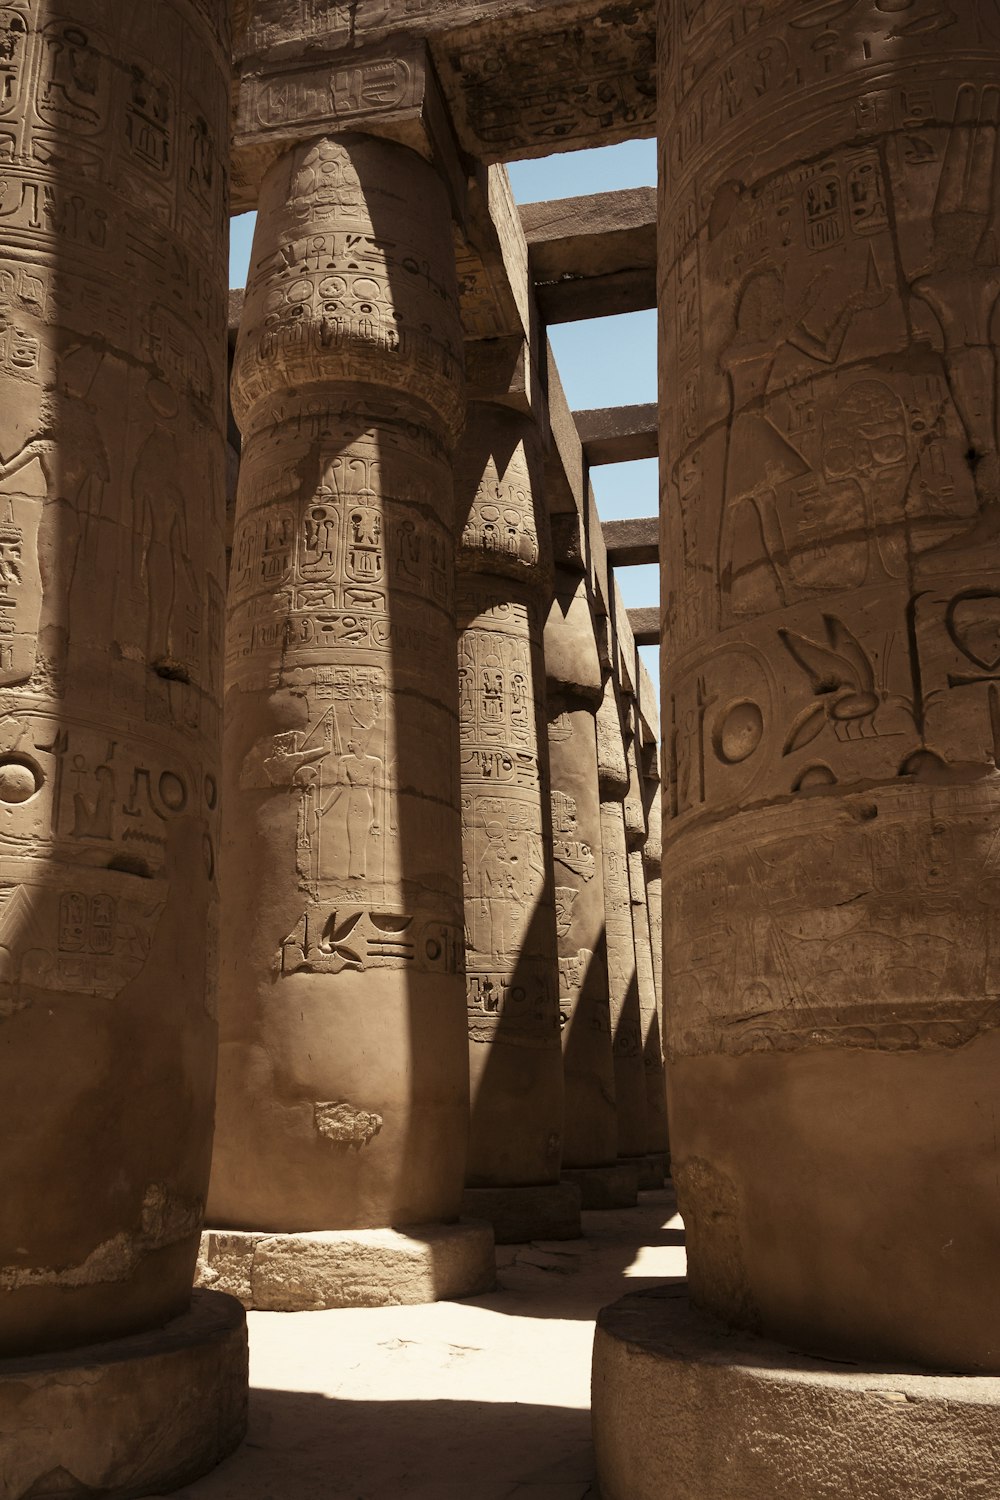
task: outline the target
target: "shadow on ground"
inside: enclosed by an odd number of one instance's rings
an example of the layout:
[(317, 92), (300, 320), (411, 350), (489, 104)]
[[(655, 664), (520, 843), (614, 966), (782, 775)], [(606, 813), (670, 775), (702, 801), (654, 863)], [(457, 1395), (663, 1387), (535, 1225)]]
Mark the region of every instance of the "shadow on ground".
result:
[(662, 1283), (674, 1274), (683, 1274), (684, 1230), (671, 1222), (678, 1211), (672, 1189), (640, 1194), (639, 1208), (582, 1214), (584, 1238), (574, 1241), (533, 1242), (528, 1245), (497, 1247), (498, 1291), (466, 1302), (513, 1316), (594, 1321), (599, 1309), (625, 1295)]
[(596, 1500), (589, 1411), (518, 1404), (513, 1391), (509, 1403), (445, 1401), (357, 1402), (308, 1393), (259, 1390), (252, 1395), (250, 1433), (244, 1447), (208, 1479), (178, 1493), (179, 1500), (232, 1500), (252, 1494), (262, 1500)]
[(683, 1237), (670, 1191), (643, 1194), (637, 1209), (584, 1214), (584, 1240), (506, 1247), (500, 1252), (499, 1289), (486, 1297), (418, 1306), (296, 1314), (251, 1313), (251, 1421), (246, 1445), (215, 1471), (178, 1492), (179, 1500), (599, 1500), (591, 1440), (589, 1402), (593, 1324), (599, 1309), (632, 1292), (671, 1281), (684, 1275)]

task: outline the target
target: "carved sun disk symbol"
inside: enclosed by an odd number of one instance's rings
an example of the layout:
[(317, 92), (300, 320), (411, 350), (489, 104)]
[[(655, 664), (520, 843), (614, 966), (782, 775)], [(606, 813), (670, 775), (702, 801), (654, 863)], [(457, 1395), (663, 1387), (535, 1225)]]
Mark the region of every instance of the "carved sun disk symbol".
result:
[(749, 759), (759, 747), (763, 738), (764, 728), (763, 714), (758, 704), (750, 699), (738, 699), (728, 705), (718, 719), (713, 735), (713, 745), (718, 759), (726, 765), (738, 765)]

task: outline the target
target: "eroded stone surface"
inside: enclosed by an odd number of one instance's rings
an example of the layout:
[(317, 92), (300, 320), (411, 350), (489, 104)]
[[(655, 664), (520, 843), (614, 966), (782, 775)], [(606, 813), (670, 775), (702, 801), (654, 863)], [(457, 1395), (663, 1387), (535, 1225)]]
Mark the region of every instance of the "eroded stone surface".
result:
[(666, 1475), (676, 1500), (755, 1500), (764, 1496), (793, 1500), (836, 1500), (852, 1491), (891, 1500), (951, 1500), (954, 1495), (989, 1500), (995, 1487), (995, 1457), (1000, 1438), (1000, 1379), (931, 1376), (912, 1368), (832, 1364), (735, 1331), (702, 1314), (687, 1301), (683, 1283), (627, 1296), (600, 1313), (594, 1349), (593, 1424), (601, 1496), (606, 1500), (661, 1500)]
[(254, 1231), (331, 1230), (432, 1221), (458, 1214), (468, 1126), (453, 563), (454, 511), (450, 448), (462, 414), (462, 347), (447, 196), (435, 173), (412, 151), (368, 138), (347, 136), (313, 142), (284, 156), (266, 182), (234, 371), (234, 403), (244, 437), (229, 605), (225, 763), (229, 813), (226, 836), (220, 1096), (209, 1222)]
[(661, 298), (663, 334), (664, 702), (670, 887), (666, 942), (675, 1157), (692, 1240), (692, 1282), (702, 1302), (813, 1346), (995, 1371), (1000, 1360), (993, 1248), (998, 1237), (997, 1146), (991, 1120), (998, 1038), (996, 947), (998, 787), (997, 576), (1000, 488), (993, 323), (1000, 285), (997, 95), (1000, 17), (995, 3), (963, 8), (863, 2), (849, 6), (661, 7)]
[(186, 1309), (207, 1181), (216, 1044), (214, 998), (224, 502), (225, 326), (229, 36), (222, 0), (170, 0), (151, 8), (103, 0), (17, 0), (0, 12), (2, 178), (0, 272), (0, 750), (0, 1264), (0, 1355), (66, 1347), (154, 1326)]
[(247, 1332), (244, 1311), (231, 1297), (200, 1291), (186, 1314), (155, 1331), (65, 1353), (0, 1361), (0, 1491), (7, 1500), (121, 1500), (160, 1494), (196, 1479), (227, 1457), (241, 1443), (247, 1424)]
[(203, 1236), (198, 1271), (201, 1285), (237, 1297), (247, 1309), (276, 1312), (302, 1312), (336, 1308), (368, 1308), (426, 1303), (491, 1291), (495, 1281), (493, 1229), (486, 1223), (463, 1222), (458, 1224), (414, 1226), (403, 1230), (382, 1229), (274, 1235), (235, 1231), (209, 1231)]

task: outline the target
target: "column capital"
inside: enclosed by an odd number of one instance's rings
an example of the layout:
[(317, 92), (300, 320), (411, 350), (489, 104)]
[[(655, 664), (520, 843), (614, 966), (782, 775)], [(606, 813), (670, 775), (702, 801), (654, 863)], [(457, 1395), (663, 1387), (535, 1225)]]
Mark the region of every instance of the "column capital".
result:
[(314, 139), (349, 132), (379, 136), (409, 147), (434, 165), (448, 188), (455, 217), (463, 220), (467, 177), (452, 130), (448, 111), (424, 40), (413, 39), (378, 43), (360, 50), (331, 52), (327, 49), (290, 55), (273, 51), (247, 65), (238, 75), (234, 88), (233, 155), (233, 209), (237, 212), (255, 208), (267, 172), (285, 151)]

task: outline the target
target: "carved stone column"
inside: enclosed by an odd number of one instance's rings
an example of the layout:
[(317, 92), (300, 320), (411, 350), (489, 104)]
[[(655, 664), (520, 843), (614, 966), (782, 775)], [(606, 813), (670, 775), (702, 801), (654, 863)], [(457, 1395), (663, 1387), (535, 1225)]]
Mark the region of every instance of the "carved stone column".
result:
[(605, 914), (619, 1156), (641, 1167), (638, 1159), (646, 1156), (645, 1083), (642, 1044), (642, 1029), (626, 838), (625, 800), (631, 786), (615, 679), (608, 677), (596, 720), (601, 813), (601, 840), (604, 882)]
[[(580, 1189), (584, 1209), (628, 1207), (636, 1202), (637, 1174), (635, 1167), (617, 1163), (617, 1122), (605, 921), (604, 876), (595, 712), (604, 692), (586, 575), (572, 567), (557, 565), (555, 595), (545, 630), (556, 910), (559, 939), (560, 998), (565, 1086), (563, 1177)], [(572, 531), (579, 531), (576, 515), (572, 516)], [(555, 530), (558, 563), (560, 532)]]
[(298, 146), (276, 161), (265, 178), (233, 381), (233, 400), (243, 439), (227, 635), (222, 1040), (218, 1122), (203, 1279), (232, 1288), (250, 1305), (279, 1309), (428, 1299), (489, 1285), (493, 1257), (488, 1230), (457, 1225), (468, 1135), (468, 1075), (464, 996), (451, 447), (463, 413), (461, 342), (448, 201), (436, 173), (413, 151), (372, 137), (341, 135)]
[(668, 1139), (665, 1074), (650, 932), (650, 921), (645, 868), (645, 851), (648, 838), (647, 796), (643, 774), (638, 705), (632, 699), (626, 726), (626, 750), (630, 780), (629, 795), (624, 806), (628, 849), (629, 883), (641, 1028), (645, 1100), (645, 1158), (640, 1168), (640, 1187), (648, 1189), (662, 1188), (668, 1165)]
[(557, 936), (553, 889), (542, 626), (552, 586), (551, 551), (544, 508), (539, 435), (532, 419), (498, 405), (473, 401), (456, 459), (456, 516), (458, 531), (458, 660), (468, 1022), (471, 1087), (471, 1133), (464, 1212), (492, 1222), (498, 1243), (579, 1236), (579, 1194), (559, 1181), (562, 1156), (563, 1083), (559, 1028)]
[(647, 837), (642, 852), (655, 1002), (655, 1036), (648, 1030), (644, 1039), (644, 1058), (647, 1069), (647, 1102), (653, 1096), (657, 1107), (651, 1110), (660, 1144), (650, 1149), (665, 1153), (665, 1175), (670, 1176), (669, 1131), (664, 1053), (665, 1017), (665, 1000), (662, 981), (662, 956), (663, 940), (662, 919), (663, 899), (662, 876), (662, 812), (658, 746), (644, 748), (643, 798), (646, 809)]
[(644, 779), (647, 825), (647, 839), (643, 848), (654, 981), (660, 1015), (661, 1039), (662, 1044), (664, 997), (662, 971), (662, 794), (659, 764), (659, 750), (654, 747), (647, 753)]
[(7, 1494), (138, 1492), (195, 1478), (238, 1443), (246, 1420), (245, 1318), (232, 1299), (190, 1293), (208, 1179), (216, 1056), (215, 973), (224, 492), (228, 39), (224, 4), (166, 0), (156, 8), (65, 0), (57, 8), (28, 0), (0, 11), (3, 167), (0, 199), (0, 615), (0, 1487)]
[[(1000, 1153), (994, 1119), (1000, 1050), (997, 911), (1000, 906), (1000, 652), (1000, 460), (996, 338), (1000, 275), (1000, 8), (883, 0), (659, 9), (665, 751), (668, 786), (666, 949), (674, 1176), (687, 1231), (691, 1290), (698, 1307), (780, 1342), (727, 1338), (726, 1368), (749, 1372), (723, 1390), (707, 1371), (715, 1336), (704, 1317), (661, 1345), (662, 1464), (699, 1446), (686, 1423), (677, 1428), (674, 1379), (700, 1384), (699, 1423), (712, 1432), (684, 1495), (847, 1493), (858, 1472), (879, 1497), (948, 1491), (956, 1472), (975, 1472), (1000, 1429), (1000, 1302), (996, 1295)], [(977, 1379), (911, 1374), (892, 1398), (925, 1413), (886, 1445), (863, 1412), (860, 1392), (881, 1389), (871, 1365), (974, 1373)], [(600, 1475), (609, 1500), (644, 1492), (627, 1462)], [(799, 1411), (794, 1484), (788, 1482), (789, 1401)], [(854, 1371), (788, 1356), (788, 1345), (854, 1366)], [(606, 1384), (626, 1434), (636, 1409)]]

